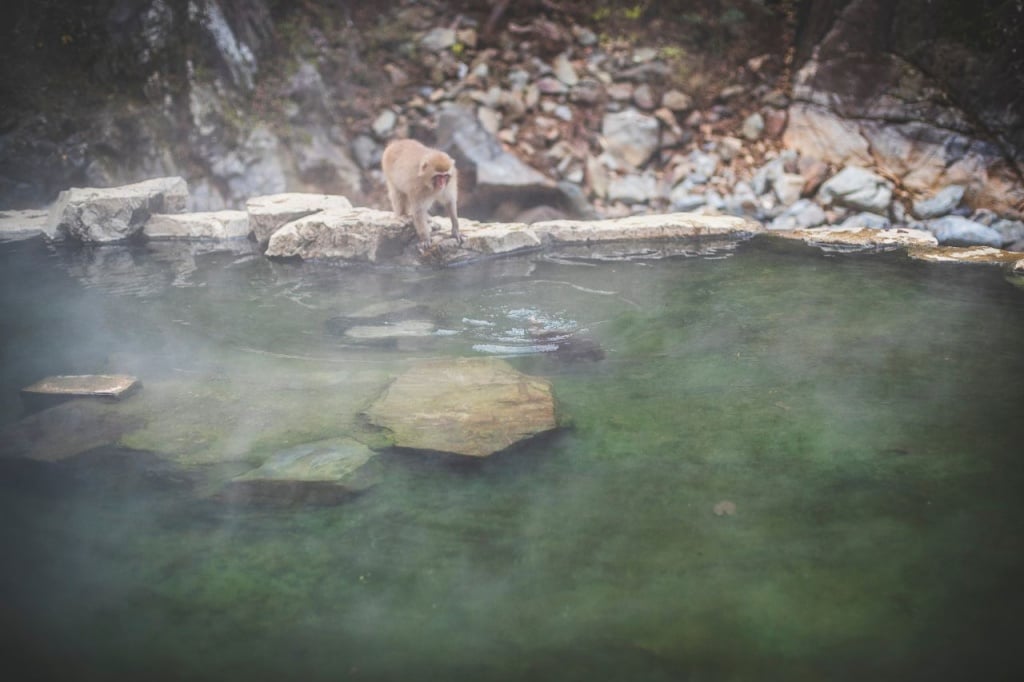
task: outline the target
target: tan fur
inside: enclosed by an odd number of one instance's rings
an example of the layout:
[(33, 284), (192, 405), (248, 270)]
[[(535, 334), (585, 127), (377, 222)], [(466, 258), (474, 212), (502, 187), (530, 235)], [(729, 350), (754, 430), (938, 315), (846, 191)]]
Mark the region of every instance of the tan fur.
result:
[[(430, 233), (427, 212), (436, 201), (442, 203), (451, 221), (452, 228), (451, 236), (461, 243), (462, 239), (459, 231), (457, 212), (457, 172), (453, 159), (443, 152), (429, 148), (415, 140), (405, 139), (391, 142), (383, 152), (382, 167), (393, 212), (400, 216), (411, 216), (422, 248), (430, 245)], [(447, 181), (441, 189), (435, 188), (434, 181), (435, 176), (448, 174)]]

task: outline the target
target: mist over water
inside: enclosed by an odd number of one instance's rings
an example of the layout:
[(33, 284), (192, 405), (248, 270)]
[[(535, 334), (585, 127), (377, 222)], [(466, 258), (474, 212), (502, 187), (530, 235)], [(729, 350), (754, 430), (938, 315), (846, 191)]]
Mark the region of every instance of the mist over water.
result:
[[(1024, 669), (1016, 632), (1024, 601), (1024, 461), (1020, 456), (1024, 433), (1024, 296), (995, 269), (926, 266), (895, 255), (831, 255), (755, 239), (730, 254), (651, 261), (574, 261), (532, 256), (441, 271), (270, 262), (249, 252), (201, 253), (174, 244), (55, 251), (36, 241), (0, 245), (0, 427), (14, 428), (24, 416), (17, 389), (53, 374), (127, 372), (143, 380), (142, 391), (110, 409), (131, 420), (117, 446), (99, 446), (79, 457), (48, 464), (0, 460), (0, 591), (5, 665), (39, 679), (338, 680), (1017, 680)], [(409, 452), (384, 452), (381, 484), (338, 507), (254, 508), (211, 496), (210, 468), (242, 472), (278, 449), (359, 429), (351, 416), (415, 358), (499, 354), (523, 371), (549, 377), (571, 428), (481, 461), (462, 462)], [(329, 321), (385, 300), (409, 300), (435, 332), (385, 345), (360, 343), (333, 332)]]

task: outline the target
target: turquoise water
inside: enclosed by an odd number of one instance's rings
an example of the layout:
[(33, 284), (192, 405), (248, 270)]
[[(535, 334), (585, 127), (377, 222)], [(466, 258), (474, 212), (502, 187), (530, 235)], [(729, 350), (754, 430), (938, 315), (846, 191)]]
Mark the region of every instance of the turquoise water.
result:
[[(52, 252), (37, 241), (0, 246), (1, 426), (10, 432), (23, 417), (17, 389), (49, 374), (125, 371), (141, 376), (145, 388), (112, 411), (133, 417), (115, 433), (87, 434), (87, 453), (51, 464), (0, 460), (0, 590), (5, 665), (26, 679), (347, 680), (1018, 680), (1024, 669), (1016, 628), (1024, 603), (1024, 352), (1024, 294), (996, 269), (924, 265), (893, 255), (833, 255), (756, 240), (730, 253), (655, 261), (570, 261), (533, 256), (443, 271), (271, 263), (244, 253), (194, 255), (166, 246)], [(501, 354), (523, 371), (549, 377), (571, 428), (478, 462), (385, 450), (381, 484), (340, 507), (256, 507), (227, 503), (210, 493), (218, 474), (251, 466), (277, 448), (361, 430), (353, 415), (392, 376), (417, 358)], [(436, 333), (390, 346), (363, 346), (331, 333), (329, 320), (386, 298), (420, 302)], [(40, 441), (83, 438), (80, 430), (32, 437)], [(548, 352), (552, 339), (572, 340), (561, 352)]]

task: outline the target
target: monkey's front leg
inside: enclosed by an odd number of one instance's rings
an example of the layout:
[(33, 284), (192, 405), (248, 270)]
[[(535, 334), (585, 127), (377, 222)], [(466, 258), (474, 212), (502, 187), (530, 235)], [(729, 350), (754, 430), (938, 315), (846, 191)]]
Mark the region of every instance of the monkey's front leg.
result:
[(429, 247), (431, 230), (428, 220), (426, 210), (420, 209), (414, 211), (412, 216), (414, 225), (419, 241), (420, 250), (423, 250)]
[(456, 205), (454, 202), (448, 202), (445, 206), (448, 215), (451, 221), (452, 228), (451, 235), (461, 247), (464, 241), (459, 229), (458, 219)]

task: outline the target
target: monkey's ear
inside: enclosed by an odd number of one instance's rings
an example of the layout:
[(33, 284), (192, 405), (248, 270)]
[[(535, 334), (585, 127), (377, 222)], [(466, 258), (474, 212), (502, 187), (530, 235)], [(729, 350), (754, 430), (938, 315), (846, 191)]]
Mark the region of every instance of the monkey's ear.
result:
[(429, 159), (424, 158), (420, 164), (419, 174), (422, 176), (427, 174), (430, 163)]

